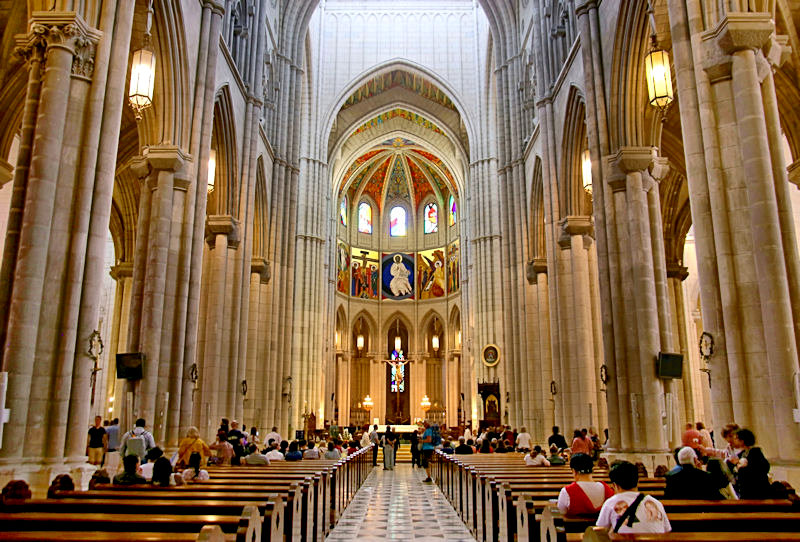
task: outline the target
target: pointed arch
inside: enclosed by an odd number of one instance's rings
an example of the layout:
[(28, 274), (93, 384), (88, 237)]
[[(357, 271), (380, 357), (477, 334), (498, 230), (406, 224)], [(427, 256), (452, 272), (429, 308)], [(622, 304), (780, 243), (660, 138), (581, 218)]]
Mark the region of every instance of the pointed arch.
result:
[(581, 162), (583, 151), (588, 148), (586, 125), (586, 105), (581, 92), (576, 86), (572, 85), (568, 93), (562, 144), (562, 170), (558, 189), (561, 218), (569, 216), (582, 215), (587, 215), (591, 213), (590, 204), (587, 206), (587, 200), (582, 181), (582, 166)]
[(542, 161), (540, 157), (536, 156), (534, 166), (530, 206), (530, 215), (529, 226), (530, 230), (528, 238), (528, 247), (530, 259), (541, 259), (546, 258), (544, 209), (544, 198), (543, 175)]
[(238, 180), (237, 151), (235, 115), (232, 104), (229, 85), (224, 85), (217, 93), (215, 101), (211, 145), (215, 158), (215, 172), (214, 187), (209, 193), (207, 211), (208, 215), (227, 215), (238, 216)]
[(267, 235), (269, 202), (267, 200), (266, 181), (263, 156), (259, 156), (257, 160), (256, 171), (255, 202), (254, 217), (253, 258), (266, 258), (267, 254)]

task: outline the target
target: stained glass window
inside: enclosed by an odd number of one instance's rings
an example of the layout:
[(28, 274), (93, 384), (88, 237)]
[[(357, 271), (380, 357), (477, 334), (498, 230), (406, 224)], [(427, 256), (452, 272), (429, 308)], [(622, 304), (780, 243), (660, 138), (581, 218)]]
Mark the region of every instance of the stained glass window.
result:
[(360, 202), (358, 209), (358, 231), (361, 233), (372, 234), (372, 210), (370, 205), (366, 202)]
[[(393, 363), (391, 366), (391, 380), (390, 391), (393, 393), (403, 393), (405, 390), (405, 363)], [(405, 360), (404, 354), (402, 350), (398, 351), (394, 349), (391, 355), (391, 361), (398, 361)]]
[(424, 214), (424, 234), (434, 233), (438, 231), (438, 209), (436, 204), (432, 203), (428, 203), (425, 207)]
[(340, 206), (340, 222), (342, 226), (347, 226), (347, 218), (348, 199), (346, 195), (341, 201)]
[(390, 214), (390, 236), (396, 237), (405, 236), (407, 235), (406, 210), (402, 207), (398, 206), (391, 209)]
[(450, 208), (449, 217), (449, 225), (451, 226), (455, 225), (457, 217), (457, 209), (455, 200), (452, 194), (449, 199), (449, 210)]

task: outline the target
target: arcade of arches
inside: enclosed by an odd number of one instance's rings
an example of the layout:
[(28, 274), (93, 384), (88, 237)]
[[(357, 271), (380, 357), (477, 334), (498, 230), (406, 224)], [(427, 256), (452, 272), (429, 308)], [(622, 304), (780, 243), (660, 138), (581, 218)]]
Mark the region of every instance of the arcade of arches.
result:
[[(797, 235), (800, 210), (800, 5), (784, 0), (134, 0), (30, 0), (0, 3), (0, 221), (3, 252), (0, 274), (1, 399), (4, 403), (0, 476), (41, 482), (85, 464), (85, 427), (92, 416), (146, 419), (158, 443), (170, 450), (192, 425), (210, 440), (221, 416), (289, 434), (310, 424), (410, 423), (426, 417), (448, 426), (500, 423), (526, 427), (540, 443), (552, 426), (609, 428), (608, 454), (662, 463), (688, 420), (718, 428), (732, 420), (753, 429), (779, 478), (800, 478), (800, 266)], [(142, 354), (142, 379), (117, 378), (121, 353)], [(673, 379), (656, 363), (661, 353), (680, 354)]]

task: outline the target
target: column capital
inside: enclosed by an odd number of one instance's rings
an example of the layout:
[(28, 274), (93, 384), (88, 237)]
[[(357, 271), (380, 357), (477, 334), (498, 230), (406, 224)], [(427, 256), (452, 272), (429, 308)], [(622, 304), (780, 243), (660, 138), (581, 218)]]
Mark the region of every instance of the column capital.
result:
[(683, 281), (688, 277), (689, 273), (688, 268), (682, 265), (677, 261), (667, 263), (666, 270), (667, 278), (675, 278), (681, 281)]
[(189, 156), (182, 151), (179, 147), (170, 145), (160, 145), (145, 148), (142, 155), (147, 161), (153, 169), (177, 172), (181, 170), (186, 162), (190, 161)]
[(655, 181), (660, 183), (666, 176), (670, 169), (669, 159), (666, 157), (658, 156), (654, 156), (649, 171), (651, 176)]
[(770, 13), (728, 13), (715, 28), (704, 32), (701, 36), (704, 52), (703, 68), (708, 75), (712, 83), (730, 79), (732, 64), (732, 55), (738, 51), (749, 50), (757, 50), (767, 45), (776, 28)]
[(13, 179), (14, 169), (9, 162), (4, 159), (0, 158), (0, 187), (1, 187)]
[[(609, 172), (607, 176), (607, 182), (611, 189), (615, 192), (623, 190), (627, 187), (627, 174), (635, 172), (640, 172), (649, 169), (655, 158), (657, 158), (655, 151), (652, 147), (630, 147), (620, 147), (616, 153), (605, 157), (605, 159)], [(660, 169), (657, 173), (661, 173)]]
[(260, 257), (253, 257), (251, 261), (251, 272), (259, 275), (261, 283), (265, 284), (269, 283), (271, 277), (270, 262)]
[(122, 278), (132, 277), (134, 267), (133, 262), (119, 262), (118, 264), (110, 268), (110, 275), (114, 280), (118, 281)]
[(223, 235), (227, 236), (228, 248), (237, 248), (240, 240), (240, 232), (239, 221), (229, 215), (211, 215), (206, 218), (205, 234), (208, 244), (214, 244), (214, 237), (217, 235)]
[(593, 222), (591, 216), (568, 216), (559, 221), (563, 232), (570, 236), (575, 235), (591, 235), (593, 231)]
[(597, 0), (577, 0), (575, 4), (575, 12), (578, 17), (586, 13), (591, 9), (596, 9), (597, 5)]
[(216, 13), (222, 16), (225, 14), (225, 7), (224, 3), (220, 0), (203, 0), (203, 8), (207, 7)]
[(527, 263), (527, 267), (526, 272), (528, 283), (532, 285), (537, 283), (538, 275), (542, 273), (547, 274), (547, 260), (543, 258), (535, 258)]
[(76, 11), (35, 11), (31, 13), (29, 34), (22, 34), (15, 36), (18, 55), (27, 56), (32, 49), (43, 46), (64, 48), (75, 54), (77, 50), (97, 43), (102, 35), (100, 31), (90, 26)]
[(796, 185), (800, 188), (800, 159), (791, 164), (787, 167), (788, 177), (788, 181)]

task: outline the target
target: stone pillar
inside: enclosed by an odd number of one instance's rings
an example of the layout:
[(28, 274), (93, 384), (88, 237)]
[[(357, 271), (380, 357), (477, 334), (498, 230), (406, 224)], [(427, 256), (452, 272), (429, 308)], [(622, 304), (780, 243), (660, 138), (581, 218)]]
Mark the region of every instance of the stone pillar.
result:
[(666, 285), (663, 245), (653, 238), (663, 236), (659, 221), (655, 216), (659, 210), (657, 178), (661, 178), (665, 165), (662, 160), (655, 158), (652, 148), (624, 147), (607, 160), (609, 174), (605, 176), (614, 206), (614, 221), (609, 220), (609, 240), (614, 267), (619, 271), (614, 275), (621, 283), (616, 286), (622, 290), (621, 306), (615, 308), (614, 329), (625, 329), (626, 355), (625, 363), (618, 357), (608, 361), (610, 379), (616, 384), (608, 386), (609, 402), (619, 404), (621, 418), (625, 417), (629, 431), (621, 434), (620, 451), (660, 455), (667, 452), (669, 443), (667, 428), (668, 415), (664, 384), (657, 378), (655, 362), (659, 351), (669, 351), (669, 335), (663, 331), (669, 324), (669, 311), (662, 312), (663, 292), (658, 292), (662, 285)]
[(566, 314), (569, 321), (569, 327), (562, 328), (561, 339), (569, 342), (567, 349), (569, 355), (562, 364), (561, 384), (565, 409), (565, 433), (571, 429), (597, 425), (598, 419), (597, 392), (597, 374), (595, 368), (594, 327), (592, 311), (591, 289), (592, 275), (589, 265), (588, 251), (591, 244), (593, 231), (591, 218), (587, 216), (569, 216), (561, 220), (561, 238), (559, 242), (565, 249), (565, 265), (570, 271), (561, 284), (571, 289), (566, 298), (560, 298), (564, 309), (561, 314)]
[[(708, 108), (713, 114), (702, 116), (708, 163), (721, 164), (715, 184), (731, 202), (729, 209), (712, 205), (712, 213), (723, 219), (734, 213), (729, 219), (732, 256), (716, 254), (728, 264), (719, 268), (728, 357), (712, 365), (713, 400), (716, 404), (718, 385), (723, 395), (730, 394), (736, 421), (753, 428), (767, 456), (780, 462), (796, 464), (800, 451), (800, 427), (793, 419), (792, 410), (797, 404), (793, 381), (798, 369), (798, 347), (800, 307), (800, 280), (793, 222), (787, 218), (787, 182), (779, 136), (780, 131), (770, 62), (777, 65), (785, 55), (784, 47), (773, 37), (775, 26), (770, 13), (726, 13), (715, 28), (703, 33), (694, 58), (702, 58), (704, 71), (699, 81), (701, 90), (708, 89)], [(727, 233), (714, 229), (715, 239)], [(747, 368), (753, 366), (761, 368), (756, 375)], [(714, 419), (716, 427), (729, 420)], [(726, 373), (731, 387), (726, 390)]]
[(122, 399), (124, 394), (123, 381), (116, 378), (116, 354), (128, 352), (127, 346), (132, 284), (133, 262), (121, 262), (111, 268), (111, 275), (116, 282), (116, 289), (111, 337), (108, 345), (109, 353), (109, 367), (106, 375), (107, 383), (107, 394), (115, 398), (112, 417), (119, 417), (121, 413), (121, 408), (124, 403)]
[(551, 392), (551, 384), (554, 374), (553, 360), (550, 337), (551, 316), (549, 306), (548, 267), (545, 259), (534, 259), (532, 269), (535, 276), (537, 309), (535, 313), (538, 329), (539, 343), (538, 358), (540, 362), (539, 370), (535, 372), (540, 374), (541, 384), (538, 407), (542, 413), (541, 418), (536, 420), (535, 429), (528, 426), (529, 432), (538, 440), (544, 442), (549, 435), (551, 428), (555, 423), (555, 398)]

